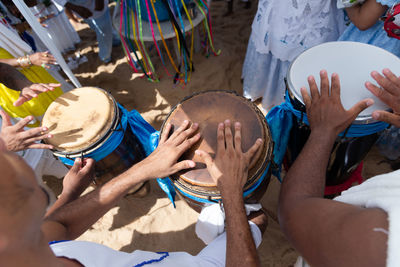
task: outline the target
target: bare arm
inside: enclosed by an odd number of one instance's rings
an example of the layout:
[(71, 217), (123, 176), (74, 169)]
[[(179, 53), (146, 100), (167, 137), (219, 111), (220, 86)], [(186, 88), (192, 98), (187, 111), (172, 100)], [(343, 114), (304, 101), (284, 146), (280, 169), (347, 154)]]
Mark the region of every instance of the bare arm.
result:
[(199, 125), (193, 124), (191, 128), (187, 121), (168, 138), (168, 135), (171, 125), (165, 130), (160, 140), (160, 145), (151, 155), (128, 170), (110, 181), (101, 187), (58, 209), (53, 213), (48, 215), (42, 226), (42, 230), (45, 235), (47, 241), (66, 239), (74, 239), (78, 237), (100, 218), (137, 184), (152, 179), (159, 177), (165, 177), (180, 170), (194, 167), (196, 163), (188, 160), (177, 162), (181, 155), (196, 142), (200, 139), (199, 133), (193, 136)]
[(201, 151), (196, 151), (206, 164), (209, 172), (217, 184), (222, 196), (222, 200), (224, 205), (226, 226), (227, 241), (226, 266), (260, 266), (260, 263), (256, 248), (249, 226), (245, 211), (243, 197), (243, 188), (248, 176), (248, 168), (251, 160), (262, 143), (262, 139), (258, 139), (248, 152), (243, 153), (241, 149), (241, 127), (240, 123), (235, 123), (235, 137), (232, 136), (231, 128), (231, 124), (228, 120), (218, 126), (217, 138), (218, 142), (217, 147), (217, 154), (214, 160), (208, 153)]
[(23, 88), (32, 85), (32, 82), (28, 80), (25, 76), (16, 69), (13, 67), (9, 65), (4, 63), (0, 63), (0, 82), (1, 82), (9, 88), (19, 91)]
[(372, 100), (362, 100), (346, 112), (340, 102), (340, 90), (339, 79), (337, 75), (333, 75), (331, 92), (329, 92), (329, 82), (326, 72), (321, 72), (321, 94), (320, 94), (313, 78), (309, 79), (311, 94), (311, 98), (303, 87), (302, 93), (306, 106), (311, 129), (311, 133), (307, 142), (299, 156), (291, 167), (284, 180), (281, 188), (279, 206), (279, 218), (281, 226), (285, 234), (297, 250), (301, 253), (311, 266), (381, 266), (385, 264), (387, 236), (380, 232), (374, 232), (374, 228), (388, 229), (386, 212), (379, 209), (366, 209), (323, 198), (325, 182), (326, 169), (333, 144), (338, 133), (345, 129), (363, 109), (372, 104)]
[(77, 158), (74, 163), (72, 167), (63, 179), (63, 188), (61, 193), (57, 200), (46, 213), (46, 216), (50, 216), (52, 214), (58, 209), (71, 202), (79, 198), (80, 196), (93, 180), (94, 176), (93, 169), (94, 171), (94, 160), (90, 158), (86, 158), (82, 160), (79, 158)]
[(345, 9), (350, 19), (357, 28), (361, 30), (366, 30), (374, 25), (385, 12), (389, 8), (378, 3), (374, 0), (367, 0), (362, 4), (355, 5)]

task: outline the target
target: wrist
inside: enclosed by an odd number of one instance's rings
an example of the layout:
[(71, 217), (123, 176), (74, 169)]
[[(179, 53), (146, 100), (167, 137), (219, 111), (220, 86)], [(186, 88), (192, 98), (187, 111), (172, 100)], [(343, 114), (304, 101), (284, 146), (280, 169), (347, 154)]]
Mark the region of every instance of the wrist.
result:
[(310, 134), (309, 138), (315, 139), (321, 142), (326, 143), (334, 143), (337, 137), (337, 135), (334, 130), (330, 130), (319, 128), (314, 128), (316, 129), (312, 129)]

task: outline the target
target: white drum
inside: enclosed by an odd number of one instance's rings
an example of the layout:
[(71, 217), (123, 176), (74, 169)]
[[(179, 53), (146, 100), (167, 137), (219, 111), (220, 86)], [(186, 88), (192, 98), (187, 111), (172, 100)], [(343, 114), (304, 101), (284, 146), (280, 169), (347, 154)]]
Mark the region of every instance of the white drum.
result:
[(374, 98), (375, 104), (365, 110), (359, 115), (354, 123), (369, 123), (372, 119), (371, 115), (374, 110), (380, 110), (389, 108), (365, 88), (365, 82), (369, 81), (376, 84), (370, 74), (375, 70), (380, 72), (385, 68), (389, 68), (395, 75), (400, 75), (400, 59), (391, 53), (381, 48), (363, 43), (353, 42), (329, 42), (311, 48), (299, 55), (292, 63), (288, 71), (287, 80), (289, 89), (296, 99), (303, 103), (300, 88), (304, 86), (309, 89), (307, 77), (313, 75), (318, 85), (320, 82), (319, 72), (324, 69), (327, 70), (329, 77), (333, 72), (339, 75), (341, 86), (341, 98), (344, 108), (348, 109), (361, 100), (367, 98)]

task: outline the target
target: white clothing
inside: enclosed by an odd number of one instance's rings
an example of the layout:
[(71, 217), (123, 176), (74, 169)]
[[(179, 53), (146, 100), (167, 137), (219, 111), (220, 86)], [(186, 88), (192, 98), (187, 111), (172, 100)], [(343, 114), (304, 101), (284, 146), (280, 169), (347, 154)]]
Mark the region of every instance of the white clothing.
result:
[(337, 0), (337, 8), (342, 9), (340, 8), (345, 8), (353, 6), (357, 4), (361, 4), (366, 1), (364, 0)]
[[(43, 22), (48, 26), (45, 28), (45, 30), (56, 46), (61, 53), (64, 53), (70, 50), (75, 50), (75, 44), (80, 42), (79, 36), (67, 18), (62, 6), (60, 10), (53, 4), (46, 8), (43, 3), (39, 3), (39, 4), (31, 8), (32, 13), (37, 17), (42, 17), (51, 14), (55, 16)], [(46, 51), (47, 49), (35, 33), (31, 32), (39, 51)]]
[[(378, 208), (382, 209), (387, 213), (389, 222), (387, 255), (386, 266), (391, 267), (400, 266), (400, 253), (399, 255), (400, 244), (400, 170), (398, 170), (393, 172), (376, 176), (366, 181), (360, 185), (351, 188), (345, 191), (339, 196), (334, 199), (337, 201), (344, 202), (350, 204), (367, 208)], [(374, 229), (378, 231), (380, 229)]]
[[(376, 176), (367, 180), (361, 184), (342, 192), (340, 196), (337, 197), (333, 200), (367, 208), (379, 208), (383, 210), (387, 213), (389, 222), (387, 255), (386, 264), (387, 267), (395, 267), (400, 266), (400, 253), (398, 253), (400, 246), (400, 170), (398, 170), (393, 172)], [(299, 258), (294, 267), (302, 267), (309, 266), (304, 260)], [(379, 231), (385, 233), (386, 229), (371, 229), (371, 231)]]
[(320, 1), (322, 0), (293, 0), (289, 1), (269, 0), (259, 0), (258, 9), (252, 24), (252, 30), (248, 45), (242, 72), (244, 96), (254, 101), (262, 97), (262, 106), (265, 110), (269, 110), (274, 106), (278, 105), (283, 102), (283, 97), (286, 89), (284, 78), (291, 63), (297, 56), (307, 49), (319, 44), (330, 41), (336, 41), (344, 30), (344, 11), (336, 9), (336, 0)]
[(254, 40), (257, 52), (265, 54), (271, 52), (273, 56), (283, 61), (291, 61), (302, 52), (307, 49), (323, 42), (336, 41), (344, 29), (344, 15), (343, 11), (336, 8), (336, 1), (306, 0), (302, 1), (298, 0), (287, 1), (271, 0), (260, 0), (257, 11), (252, 26), (252, 32), (255, 33)]
[[(95, 19), (100, 17), (106, 12), (108, 4), (109, 3), (108, 0), (104, 0), (104, 6), (103, 10), (99, 11), (96, 11), (95, 8), (95, 1), (97, 0), (69, 0), (71, 1), (65, 0), (52, 0), (56, 3), (62, 6), (65, 6), (66, 3), (69, 2), (76, 5), (84, 7), (91, 11), (92, 13), (91, 19)], [(75, 11), (74, 14), (76, 14)], [(78, 16), (80, 15), (78, 14), (77, 14)]]
[[(145, 266), (167, 266), (176, 267), (180, 266), (185, 267), (189, 267), (225, 266), (226, 252), (226, 232), (218, 237), (195, 256), (185, 252), (161, 252), (159, 253), (137, 250), (131, 253), (117, 251), (102, 245), (90, 242), (82, 241), (69, 241), (52, 244), (50, 246), (54, 253), (58, 257), (64, 257), (76, 260), (86, 267), (122, 267), (143, 266), (142, 264), (146, 262)], [(250, 228), (257, 248), (261, 242), (262, 238), (261, 232), (255, 224), (250, 223)]]
[[(211, 242), (225, 231), (225, 213), (223, 209), (223, 205), (217, 204), (211, 204), (211, 205), (203, 207), (197, 221), (195, 228), (196, 235), (206, 244), (208, 244)], [(253, 212), (259, 211), (262, 207), (261, 204), (245, 204), (246, 216)]]

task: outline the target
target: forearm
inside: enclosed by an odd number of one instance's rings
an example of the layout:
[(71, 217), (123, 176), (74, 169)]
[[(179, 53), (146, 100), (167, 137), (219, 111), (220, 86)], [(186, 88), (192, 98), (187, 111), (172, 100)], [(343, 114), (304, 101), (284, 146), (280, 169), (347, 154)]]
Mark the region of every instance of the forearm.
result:
[(61, 193), (61, 194), (56, 201), (48, 210), (46, 213), (45, 217), (50, 217), (55, 211), (69, 203), (79, 198), (80, 195), (76, 194)]
[(18, 64), (17, 58), (11, 58), (7, 59), (0, 59), (0, 63), (3, 63), (9, 65), (13, 67), (19, 67), (19, 62)]
[(9, 65), (4, 63), (0, 63), (0, 82), (7, 86), (9, 88), (18, 91), (26, 87), (28, 87), (33, 84), (21, 73), (13, 67)]
[(148, 177), (145, 172), (141, 172), (140, 163), (138, 163), (122, 174), (113, 179), (101, 187), (63, 206), (56, 210), (45, 219), (49, 221), (54, 221), (65, 226), (65, 235), (57, 238), (70, 239), (74, 239), (78, 237), (83, 233), (108, 211), (124, 196), (128, 193), (131, 188), (139, 183), (146, 181)]
[(260, 266), (260, 264), (256, 248), (248, 222), (245, 210), (242, 192), (230, 193), (228, 192), (223, 195), (223, 201), (225, 214), (227, 241), (226, 262), (226, 266)]
[(307, 198), (317, 197), (320, 198), (324, 196), (324, 192), (326, 175), (326, 170), (331, 151), (336, 137), (333, 133), (321, 132), (311, 132), (309, 137), (299, 156), (297, 158), (289, 170), (283, 181), (280, 193), (280, 200), (279, 207), (281, 211), (290, 210), (290, 208), (301, 200)]

